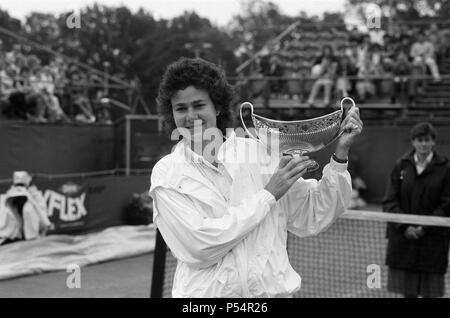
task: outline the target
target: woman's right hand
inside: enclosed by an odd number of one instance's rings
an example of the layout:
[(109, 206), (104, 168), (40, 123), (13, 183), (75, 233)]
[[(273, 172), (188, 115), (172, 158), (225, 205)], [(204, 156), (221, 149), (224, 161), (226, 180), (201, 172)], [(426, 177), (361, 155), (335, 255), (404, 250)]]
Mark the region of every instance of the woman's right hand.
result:
[(294, 156), (286, 155), (281, 158), (278, 169), (273, 174), (265, 188), (269, 192), (274, 196), (277, 201), (285, 194), (298, 179), (306, 173), (308, 167), (314, 164), (307, 156)]
[(422, 226), (408, 226), (406, 229), (404, 234), (407, 239), (412, 240), (416, 240), (423, 236), (424, 233), (423, 230)]

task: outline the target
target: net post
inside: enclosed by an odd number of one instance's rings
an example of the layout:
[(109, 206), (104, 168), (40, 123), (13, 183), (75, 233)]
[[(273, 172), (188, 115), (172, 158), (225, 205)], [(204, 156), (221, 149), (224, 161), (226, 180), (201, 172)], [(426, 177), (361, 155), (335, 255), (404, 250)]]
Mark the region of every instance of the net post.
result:
[(166, 253), (167, 249), (165, 242), (158, 229), (156, 229), (156, 236), (155, 249), (153, 261), (152, 279), (151, 284), (150, 294), (150, 298), (163, 298), (163, 292), (165, 272)]

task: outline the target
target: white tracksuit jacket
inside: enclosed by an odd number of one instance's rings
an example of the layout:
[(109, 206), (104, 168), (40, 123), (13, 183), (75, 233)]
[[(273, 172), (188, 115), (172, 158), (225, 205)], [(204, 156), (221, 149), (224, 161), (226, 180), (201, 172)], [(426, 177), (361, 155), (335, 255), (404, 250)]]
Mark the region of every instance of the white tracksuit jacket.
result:
[[(153, 168), (150, 191), (154, 206), (154, 221), (171, 251), (178, 260), (172, 291), (172, 297), (289, 297), (300, 289), (301, 279), (289, 263), (286, 245), (288, 231), (300, 237), (315, 235), (325, 229), (340, 215), (344, 213), (350, 202), (352, 190), (350, 175), (347, 170), (347, 164), (341, 164), (332, 160), (324, 167), (322, 180), (300, 178), (282, 198), (277, 202), (271, 193), (264, 189), (278, 164), (278, 158), (273, 159), (266, 154), (266, 158), (258, 157), (258, 162), (244, 162), (235, 155), (247, 151), (251, 153), (264, 153), (261, 144), (249, 139), (236, 137), (233, 133), (224, 143), (219, 150), (218, 160), (229, 175), (229, 196), (223, 196), (224, 192), (193, 163), (192, 158), (202, 161), (202, 157), (197, 155), (180, 141), (172, 153), (161, 159)], [(215, 169), (203, 159), (203, 169)], [(270, 165), (259, 164), (270, 161)]]

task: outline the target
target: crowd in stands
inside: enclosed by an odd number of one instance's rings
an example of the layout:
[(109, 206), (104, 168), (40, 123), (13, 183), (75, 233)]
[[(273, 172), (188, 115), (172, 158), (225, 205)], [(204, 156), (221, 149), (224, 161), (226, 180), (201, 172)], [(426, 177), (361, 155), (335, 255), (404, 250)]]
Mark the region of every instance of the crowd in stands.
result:
[[(413, 102), (416, 95), (423, 89), (427, 76), (437, 83), (442, 79), (438, 66), (441, 61), (450, 57), (450, 30), (433, 23), (424, 28), (405, 25), (392, 25), (385, 31), (381, 29), (372, 29), (367, 33), (360, 32), (356, 27), (350, 30), (334, 27), (320, 29), (316, 27), (309, 29), (295, 29), (269, 52), (258, 59), (258, 68), (253, 76), (266, 77), (284, 77), (284, 80), (270, 79), (261, 91), (254, 93), (254, 97), (264, 92), (295, 99), (302, 99), (311, 106), (329, 106), (333, 95), (338, 99), (350, 95), (356, 97), (359, 103), (364, 103), (368, 98), (385, 96), (389, 96), (391, 103), (396, 103), (400, 97), (405, 97), (407, 101)], [(301, 90), (298, 86), (288, 86), (293, 82), (285, 79), (309, 78), (310, 88)], [(318, 94), (323, 89), (323, 102), (317, 101)]]
[(72, 122), (83, 123), (111, 123), (111, 117), (108, 109), (109, 105), (102, 102), (103, 94), (101, 86), (103, 79), (96, 75), (88, 73), (73, 63), (68, 63), (60, 56), (55, 56), (45, 65), (36, 55), (29, 53), (30, 49), (27, 45), (15, 44), (11, 50), (7, 51), (0, 40), (0, 109), (2, 116), (8, 119), (27, 120), (39, 123)]

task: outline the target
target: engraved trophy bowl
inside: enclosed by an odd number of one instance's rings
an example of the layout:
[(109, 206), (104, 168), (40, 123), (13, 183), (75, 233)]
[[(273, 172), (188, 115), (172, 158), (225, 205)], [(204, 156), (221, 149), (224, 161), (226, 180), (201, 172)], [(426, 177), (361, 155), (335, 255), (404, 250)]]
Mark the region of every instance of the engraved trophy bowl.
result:
[[(318, 117), (304, 120), (286, 121), (274, 120), (255, 114), (253, 105), (248, 102), (242, 103), (240, 107), (240, 115), (241, 121), (246, 132), (250, 137), (260, 142), (268, 148), (271, 147), (269, 140), (278, 142), (279, 154), (297, 156), (317, 152), (338, 139), (344, 131), (339, 131), (344, 115), (343, 101), (348, 100), (352, 103), (352, 108), (356, 105), (353, 99), (349, 97), (344, 97), (340, 103), (340, 110)], [(251, 111), (251, 118), (255, 129), (256, 137), (248, 130), (243, 120), (242, 111), (245, 106), (249, 106)], [(315, 163), (308, 168), (308, 172), (317, 170), (320, 166), (316, 161), (312, 161)]]

